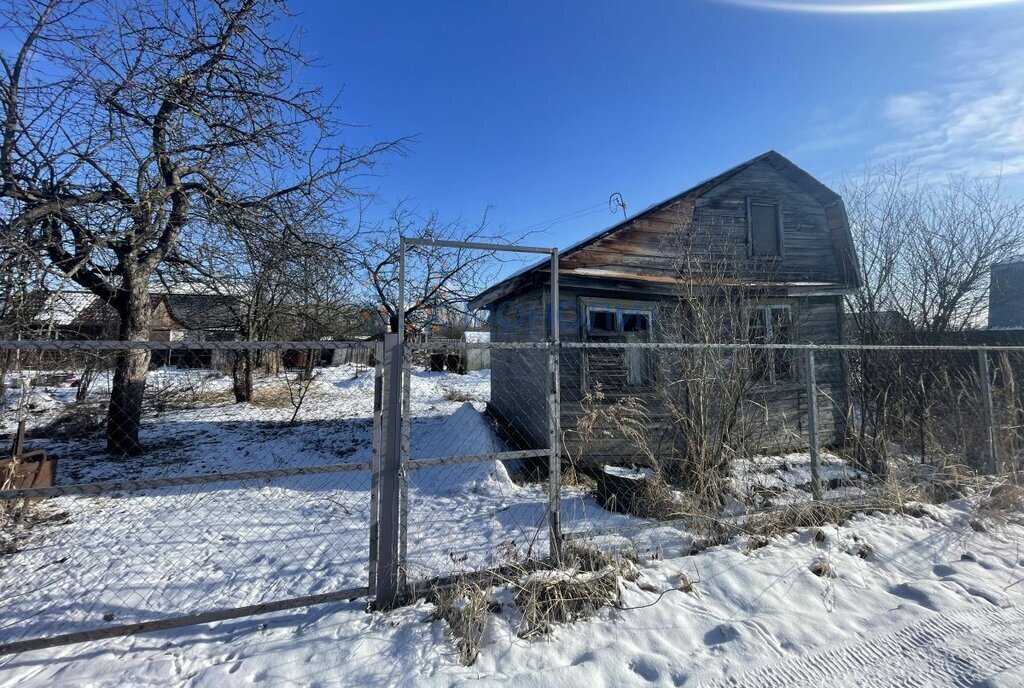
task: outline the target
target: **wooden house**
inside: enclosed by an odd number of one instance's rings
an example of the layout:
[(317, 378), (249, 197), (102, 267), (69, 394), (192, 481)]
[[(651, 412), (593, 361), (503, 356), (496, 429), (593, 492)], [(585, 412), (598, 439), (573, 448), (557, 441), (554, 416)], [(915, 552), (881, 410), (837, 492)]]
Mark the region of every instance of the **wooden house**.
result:
[[(622, 343), (622, 348), (586, 349), (563, 347), (560, 368), (561, 418), (565, 450), (585, 439), (593, 444), (587, 455), (607, 462), (636, 460), (636, 442), (610, 431), (597, 447), (577, 431), (587, 403), (612, 404), (628, 395), (644, 402), (647, 425), (670, 437), (679, 423), (662, 391), (674, 387), (680, 373), (665, 360), (684, 354), (629, 345), (646, 342), (837, 343), (843, 341), (843, 296), (861, 285), (846, 212), (841, 197), (777, 152), (769, 151), (659, 203), (562, 251), (559, 258), (559, 317), (561, 342)], [(743, 421), (758, 450), (776, 451), (807, 446), (807, 399), (803, 362), (789, 352), (745, 353), (748, 382), (743, 385)], [(548, 434), (546, 398), (547, 360), (535, 352), (493, 349), (491, 410), (525, 446), (546, 446)], [(547, 260), (502, 280), (473, 299), (470, 306), (488, 310), (492, 342), (543, 341), (550, 336), (550, 278)], [(823, 444), (839, 438), (843, 431), (847, 394), (845, 362), (838, 353), (820, 354), (816, 362)], [(693, 325), (699, 300), (705, 301), (704, 312), (715, 312), (710, 328)]]
[[(237, 339), (239, 297), (215, 294), (175, 293), (157, 293), (150, 296), (152, 311), (149, 340), (157, 342), (184, 341), (196, 342), (230, 340)], [(116, 340), (118, 336), (118, 316), (114, 309), (91, 292), (65, 290), (32, 294), (27, 305), (30, 317), (27, 335), (40, 339), (73, 340)], [(196, 347), (187, 351), (158, 349), (153, 352), (150, 363), (154, 366), (171, 365), (194, 367), (224, 367), (223, 353), (213, 348)]]

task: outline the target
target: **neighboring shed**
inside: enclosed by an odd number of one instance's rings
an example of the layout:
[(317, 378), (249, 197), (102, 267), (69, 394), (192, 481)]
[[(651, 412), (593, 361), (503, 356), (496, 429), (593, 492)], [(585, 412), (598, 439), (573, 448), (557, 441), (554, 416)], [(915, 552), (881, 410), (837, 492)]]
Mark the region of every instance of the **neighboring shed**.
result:
[(169, 338), (174, 340), (203, 341), (230, 340), (237, 336), (240, 317), (240, 298), (235, 296), (214, 294), (166, 294), (158, 298), (166, 308)]
[[(464, 368), (466, 372), (486, 370), (490, 368), (491, 364), (490, 348), (486, 347), (466, 347), (464, 351)], [(488, 344), (490, 341), (490, 331), (465, 331), (462, 337), (463, 341), (468, 344)]]
[[(861, 285), (845, 209), (839, 196), (779, 154), (772, 150), (651, 207), (563, 251), (559, 258), (561, 341), (617, 343), (695, 341), (690, 324), (696, 293), (726, 294), (722, 303), (742, 303), (742, 315), (732, 317), (733, 324), (742, 324), (742, 336), (724, 332), (715, 340), (832, 343), (843, 341), (843, 296)], [(560, 369), (563, 431), (569, 444), (583, 411), (582, 399), (600, 384), (608, 402), (630, 395), (645, 400), (650, 425), (671, 433), (670, 413), (653, 391), (671, 376), (639, 348), (563, 351)], [(756, 356), (757, 380), (746, 401), (746, 418), (764, 425), (762, 450), (778, 450), (807, 444), (805, 383), (799, 362), (778, 354)], [(546, 393), (546, 361), (543, 356), (493, 350), (491, 411), (529, 443), (541, 447), (547, 442)], [(541, 341), (549, 337), (550, 276), (546, 261), (509, 277), (471, 300), (471, 308), (488, 308), (492, 342)], [(822, 354), (816, 360), (822, 412), (821, 432), (825, 441), (838, 440), (844, 430), (847, 390), (844, 361), (838, 354)], [(593, 453), (602, 461), (627, 460), (636, 451), (608, 443)]]
[(1002, 263), (993, 265), (991, 271), (988, 328), (996, 330), (1024, 329), (1024, 254)]
[[(233, 296), (188, 294), (152, 294), (151, 299), (152, 314), (150, 337), (152, 341), (213, 340), (234, 339), (237, 333), (236, 307), (239, 299)], [(115, 310), (92, 293), (81, 291), (59, 291), (33, 294), (27, 307), (32, 311), (31, 319), (32, 327), (36, 334), (61, 339), (117, 339), (118, 319)]]

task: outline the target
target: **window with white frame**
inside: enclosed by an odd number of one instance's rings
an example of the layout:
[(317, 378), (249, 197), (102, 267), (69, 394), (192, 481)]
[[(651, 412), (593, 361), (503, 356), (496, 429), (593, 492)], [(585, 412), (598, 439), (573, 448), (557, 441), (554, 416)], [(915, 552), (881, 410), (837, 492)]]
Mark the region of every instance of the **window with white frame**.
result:
[[(764, 304), (748, 309), (748, 341), (753, 344), (792, 344), (792, 307), (786, 304)], [(795, 380), (793, 360), (790, 350), (782, 349), (753, 349), (751, 353), (752, 379), (769, 384), (788, 382)]]
[(651, 350), (629, 345), (653, 341), (654, 305), (629, 302), (596, 302), (584, 301), (581, 305), (584, 317), (584, 340), (590, 342), (623, 345), (618, 347), (586, 349), (586, 358), (584, 387), (593, 387), (599, 385), (606, 391), (620, 391), (636, 389), (652, 383), (654, 378), (653, 354)]

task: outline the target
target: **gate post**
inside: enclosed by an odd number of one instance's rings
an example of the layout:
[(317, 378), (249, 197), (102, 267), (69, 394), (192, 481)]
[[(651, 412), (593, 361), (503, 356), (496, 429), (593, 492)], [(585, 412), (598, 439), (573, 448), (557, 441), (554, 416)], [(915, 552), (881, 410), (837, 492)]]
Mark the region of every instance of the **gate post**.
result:
[(388, 333), (378, 350), (382, 351), (382, 376), (378, 378), (379, 398), (380, 411), (374, 434), (373, 471), (376, 490), (371, 500), (371, 508), (376, 507), (376, 512), (371, 515), (371, 548), (376, 547), (370, 554), (372, 580), (370, 587), (375, 593), (374, 608), (386, 610), (397, 606), (401, 594), (400, 577), (400, 507), (401, 409), (403, 346), (398, 334)]
[(383, 369), (384, 347), (383, 342), (378, 341), (375, 345), (373, 359), (375, 368), (373, 410), (370, 500), (368, 582), (369, 597), (375, 598), (377, 594), (377, 580), (380, 482), (382, 463), (382, 414), (383, 392)]
[(811, 470), (811, 486), (814, 499), (820, 501), (822, 497), (822, 488), (820, 472), (820, 447), (818, 427), (818, 388), (816, 382), (815, 357), (813, 349), (807, 349), (805, 354), (807, 394), (808, 400), (808, 423)]
[(560, 516), (561, 478), (560, 419), (560, 366), (559, 295), (559, 255), (557, 249), (552, 249), (550, 261), (551, 273), (550, 298), (550, 335), (548, 366), (549, 389), (548, 400), (549, 426), (549, 446), (550, 450), (549, 463), (549, 555), (556, 564), (560, 564), (562, 551)]
[(561, 482), (561, 457), (559, 437), (560, 427), (559, 410), (559, 368), (558, 364), (559, 348), (557, 343), (549, 344), (548, 369), (549, 392), (548, 397), (549, 431), (549, 503), (548, 516), (550, 557), (557, 565), (561, 560), (560, 500)]

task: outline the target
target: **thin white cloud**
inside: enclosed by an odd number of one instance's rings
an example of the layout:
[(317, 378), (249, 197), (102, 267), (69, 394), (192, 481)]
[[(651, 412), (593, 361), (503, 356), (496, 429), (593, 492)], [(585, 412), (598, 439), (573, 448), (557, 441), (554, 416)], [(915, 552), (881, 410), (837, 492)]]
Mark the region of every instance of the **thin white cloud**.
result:
[(872, 156), (892, 156), (911, 157), (926, 170), (936, 173), (964, 173), (983, 176), (1014, 176), (1024, 174), (1024, 31), (1013, 31), (999, 36), (988, 35), (983, 43), (965, 43), (953, 47), (949, 57), (955, 66), (937, 65), (936, 73), (950, 76), (932, 88), (888, 97), (879, 106), (879, 114), (886, 140), (871, 151)]
[(914, 128), (934, 119), (938, 103), (934, 95), (926, 92), (900, 94), (887, 98), (883, 106), (883, 115), (888, 122), (900, 128)]
[(767, 10), (835, 14), (890, 14), (936, 12), (976, 9), (1004, 5), (1021, 4), (1024, 0), (908, 0), (884, 2), (862, 2), (854, 0), (720, 0), (725, 3)]

